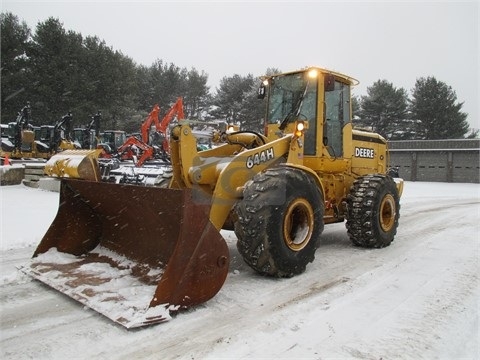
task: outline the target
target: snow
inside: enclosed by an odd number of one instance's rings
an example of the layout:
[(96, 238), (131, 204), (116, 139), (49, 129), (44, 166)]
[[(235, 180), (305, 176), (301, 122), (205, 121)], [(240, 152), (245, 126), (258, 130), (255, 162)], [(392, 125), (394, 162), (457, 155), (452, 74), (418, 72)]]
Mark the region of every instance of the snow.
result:
[[(98, 246), (90, 252), (88, 257), (76, 257), (72, 255), (59, 252), (56, 248), (52, 248), (32, 259), (28, 265), (21, 268), (22, 271), (43, 282), (128, 328), (139, 327), (155, 320), (159, 322), (171, 319), (169, 312), (169, 304), (148, 308), (164, 269), (149, 269), (148, 273), (142, 275), (152, 278), (151, 285), (146, 285), (138, 281), (131, 273), (139, 268), (135, 263), (116, 253), (101, 246)], [(94, 263), (87, 260), (94, 258)]]
[[(228, 277), (221, 291), (208, 302), (175, 316), (168, 322), (132, 330), (127, 330), (100, 314), (22, 273), (18, 268), (27, 264), (53, 219), (58, 208), (58, 193), (29, 188), (22, 185), (0, 187), (1, 208), (0, 277), (0, 359), (81, 359), (85, 358), (134, 359), (302, 358), (319, 359), (479, 359), (480, 259), (480, 184), (466, 184), (406, 182), (401, 202), (401, 218), (397, 235), (391, 246), (383, 249), (362, 249), (351, 245), (344, 224), (326, 225), (314, 261), (302, 275), (289, 279), (272, 279), (259, 276), (245, 264), (236, 250), (234, 232), (222, 231), (230, 250), (231, 259)], [(47, 256), (56, 256), (54, 249)]]

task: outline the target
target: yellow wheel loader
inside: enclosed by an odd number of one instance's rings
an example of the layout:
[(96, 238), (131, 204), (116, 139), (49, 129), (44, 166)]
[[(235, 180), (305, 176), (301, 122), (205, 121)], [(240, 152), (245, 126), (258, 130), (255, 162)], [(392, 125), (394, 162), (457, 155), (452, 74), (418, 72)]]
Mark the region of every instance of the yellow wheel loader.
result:
[(54, 153), (50, 150), (49, 146), (37, 138), (39, 133), (40, 129), (31, 124), (31, 108), (29, 102), (27, 105), (21, 109), (15, 122), (11, 122), (5, 127), (6, 136), (2, 136), (0, 155), (2, 158), (6, 156), (12, 159), (32, 158), (43, 159), (47, 159)]
[(58, 214), (36, 250), (30, 263), (24, 270), (36, 278), (85, 304), (128, 328), (169, 320), (172, 312), (207, 301), (221, 289), (229, 270), (229, 250), (219, 230), (234, 229), (238, 239), (237, 247), (245, 262), (259, 273), (275, 277), (289, 277), (303, 273), (313, 260), (325, 224), (346, 221), (347, 232), (354, 245), (372, 248), (386, 247), (392, 242), (397, 231), (403, 180), (388, 175), (388, 152), (386, 140), (378, 134), (355, 130), (352, 126), (350, 88), (358, 82), (349, 76), (316, 67), (262, 78), (259, 96), (268, 99), (264, 134), (242, 130), (212, 135), (212, 141), (221, 140), (218, 147), (198, 152), (196, 137), (187, 121), (180, 122), (172, 131), (170, 141), (172, 173), (168, 188), (115, 184), (99, 181), (95, 153), (63, 152), (52, 157), (46, 165), (46, 173), (61, 178), (60, 201)]

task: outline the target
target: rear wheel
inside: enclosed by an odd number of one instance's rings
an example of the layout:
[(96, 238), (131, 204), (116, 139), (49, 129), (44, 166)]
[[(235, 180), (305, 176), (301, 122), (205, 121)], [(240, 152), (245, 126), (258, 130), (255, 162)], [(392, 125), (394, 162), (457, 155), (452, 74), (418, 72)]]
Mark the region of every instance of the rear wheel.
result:
[(235, 225), (235, 232), (238, 238), (237, 247), (245, 262), (255, 270), (262, 274), (280, 277), (290, 277), (304, 272), (307, 264), (313, 261), (320, 234), (323, 230), (323, 199), (320, 189), (313, 178), (308, 174), (300, 170), (286, 167), (277, 167), (256, 175), (244, 188), (244, 197), (235, 207), (237, 218)]
[(347, 198), (348, 211), (346, 224), (348, 233), (351, 240), (355, 245), (371, 248), (381, 248), (390, 245), (393, 240), (397, 230), (400, 213), (399, 197), (395, 182), (390, 176), (378, 175), (369, 175), (357, 179), (354, 183)]

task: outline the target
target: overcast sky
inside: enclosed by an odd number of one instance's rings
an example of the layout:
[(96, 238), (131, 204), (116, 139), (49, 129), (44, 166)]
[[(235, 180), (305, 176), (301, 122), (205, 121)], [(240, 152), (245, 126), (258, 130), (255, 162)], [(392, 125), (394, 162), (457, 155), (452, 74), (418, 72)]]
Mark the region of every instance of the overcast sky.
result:
[(464, 102), (463, 111), (468, 113), (470, 126), (479, 130), (480, 99), (479, 48), (479, 1), (462, 2), (446, 1), (378, 1), (325, 2), (321, 1), (244, 1), (240, 2), (182, 1), (42, 1), (2, 0), (2, 11), (10, 11), (26, 22), (33, 31), (38, 23), (52, 16), (59, 19), (67, 30), (73, 30), (85, 36), (96, 35), (114, 49), (120, 51), (138, 63), (149, 66), (157, 59), (189, 69), (194, 68), (209, 74), (209, 85), (214, 91), (222, 77), (236, 74), (260, 76), (270, 67), (288, 71), (314, 65), (342, 72), (359, 80), (360, 84), (353, 93), (357, 95), (366, 95), (366, 89), (379, 79), (384, 79), (410, 92), (417, 78), (431, 76), (450, 85), (456, 92), (458, 101)]

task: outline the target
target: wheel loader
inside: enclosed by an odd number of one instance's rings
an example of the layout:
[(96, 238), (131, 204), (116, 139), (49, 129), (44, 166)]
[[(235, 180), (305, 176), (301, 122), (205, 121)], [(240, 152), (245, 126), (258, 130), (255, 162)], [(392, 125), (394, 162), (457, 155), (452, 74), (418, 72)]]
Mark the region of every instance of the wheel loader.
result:
[(212, 135), (212, 141), (218, 141), (218, 146), (202, 151), (197, 151), (197, 140), (188, 121), (183, 121), (173, 128), (170, 139), (172, 174), (167, 188), (100, 182), (94, 153), (64, 152), (51, 157), (45, 170), (61, 180), (59, 212), (23, 271), (129, 328), (167, 321), (175, 312), (208, 301), (221, 289), (229, 271), (229, 250), (220, 230), (234, 230), (238, 239), (237, 248), (246, 263), (258, 273), (274, 277), (290, 277), (303, 273), (313, 260), (325, 224), (345, 222), (348, 235), (354, 245), (370, 248), (380, 248), (390, 245), (397, 231), (403, 180), (388, 175), (389, 154), (386, 140), (378, 134), (352, 129), (350, 88), (359, 82), (349, 76), (317, 67), (263, 77), (258, 96), (266, 99), (265, 133), (243, 130)]
[(11, 159), (33, 158), (42, 159), (47, 159), (53, 154), (48, 145), (43, 142), (42, 139), (39, 139), (40, 128), (32, 125), (31, 110), (30, 102), (27, 105), (21, 109), (15, 122), (10, 122), (5, 129), (6, 135), (5, 137), (2, 136), (0, 155), (2, 158), (7, 156)]

